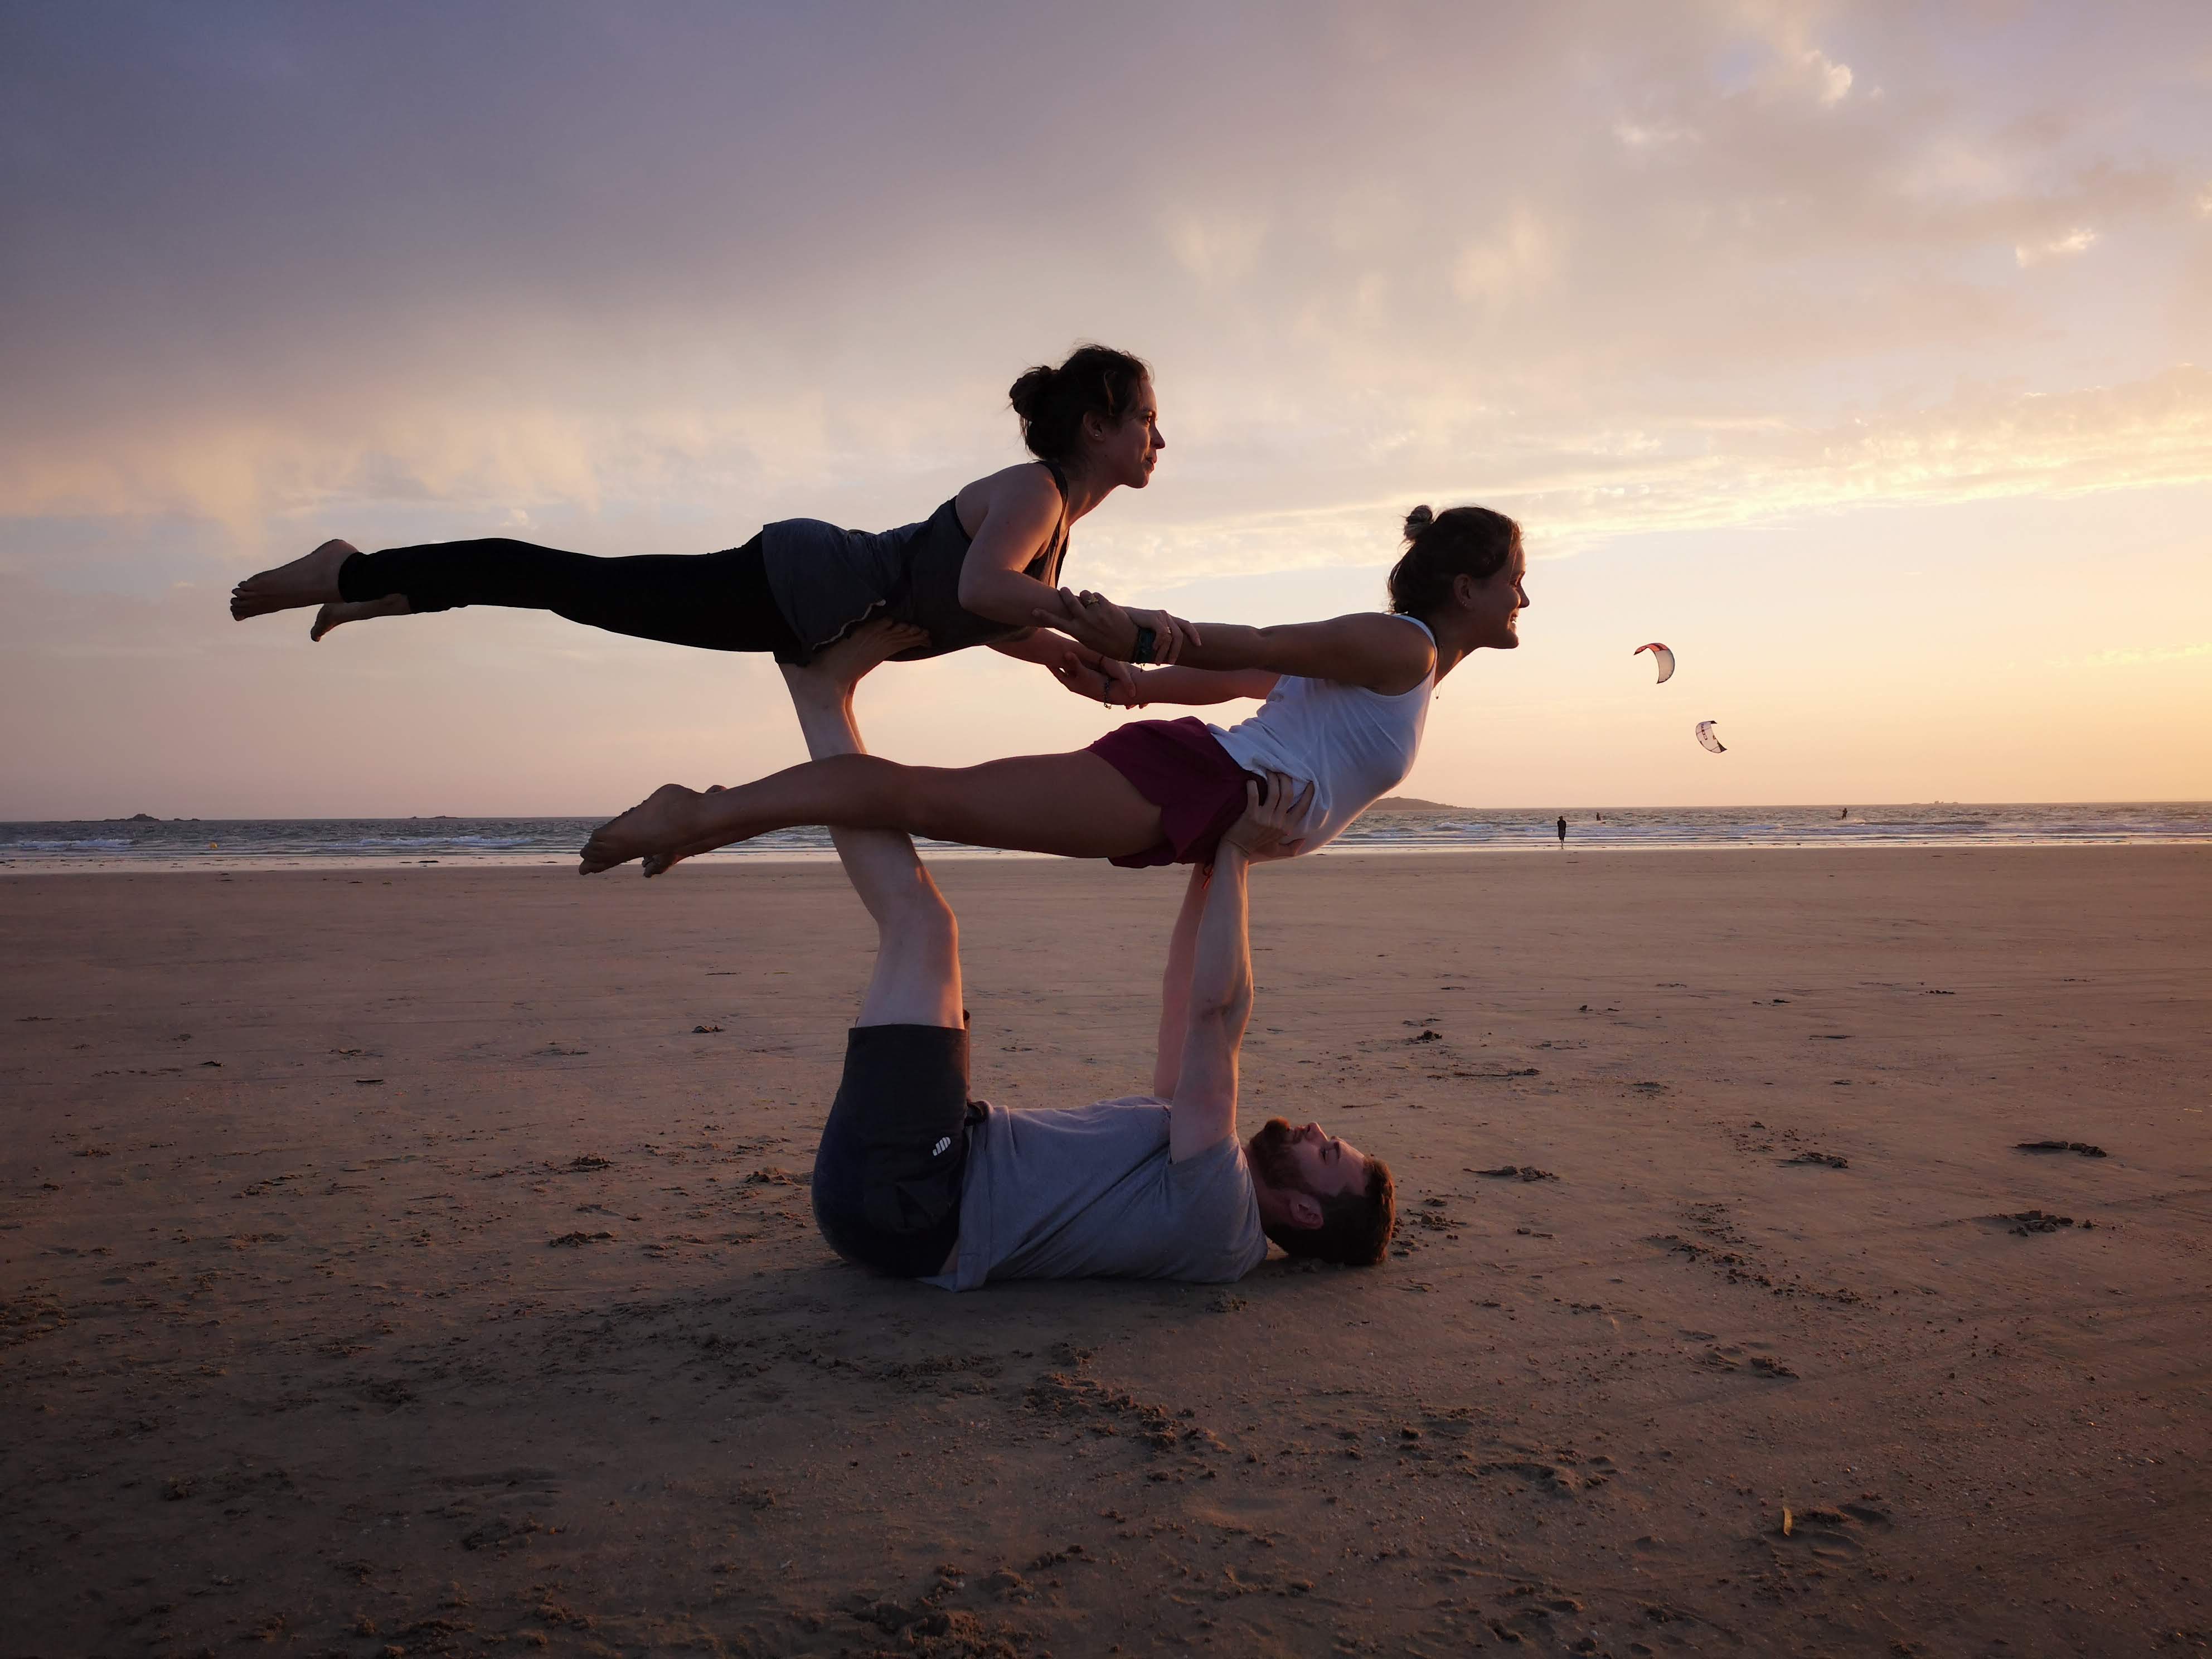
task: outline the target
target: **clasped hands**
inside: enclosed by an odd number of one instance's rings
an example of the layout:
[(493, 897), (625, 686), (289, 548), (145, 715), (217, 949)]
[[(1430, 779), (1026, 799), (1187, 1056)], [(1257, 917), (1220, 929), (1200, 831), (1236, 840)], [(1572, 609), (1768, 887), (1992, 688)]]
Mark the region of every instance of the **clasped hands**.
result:
[[(1194, 625), (1164, 611), (1124, 607), (1094, 592), (1077, 592), (1063, 588), (1055, 591), (1055, 603), (1038, 605), (1031, 615), (1037, 624), (1060, 631), (1103, 656), (1121, 662), (1142, 662), (1164, 665), (1177, 662), (1187, 647), (1203, 643)], [(1145, 633), (1152, 635), (1149, 651), (1143, 648)]]

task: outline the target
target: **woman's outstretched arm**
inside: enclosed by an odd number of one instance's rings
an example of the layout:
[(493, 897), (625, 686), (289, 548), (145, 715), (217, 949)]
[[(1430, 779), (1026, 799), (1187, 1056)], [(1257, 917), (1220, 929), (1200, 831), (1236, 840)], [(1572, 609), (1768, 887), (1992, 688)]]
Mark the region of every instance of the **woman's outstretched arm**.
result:
[(1271, 694), (1281, 676), (1274, 671), (1259, 668), (1235, 670), (1206, 669), (1179, 666), (1132, 670), (1133, 707), (1145, 707), (1152, 704), (1211, 705), (1244, 698), (1264, 700)]
[(1064, 688), (1085, 700), (1110, 708), (1137, 709), (1153, 704), (1211, 705), (1243, 698), (1265, 699), (1280, 676), (1265, 670), (1222, 671), (1168, 667), (1140, 669), (1107, 658), (1062, 635), (1039, 629), (1028, 641), (993, 644), (1003, 654), (1044, 665)]
[[(1257, 628), (1237, 624), (1203, 623), (1183, 647), (1181, 661), (1184, 667), (1229, 671), (1253, 670), (1334, 680), (1391, 695), (1410, 690), (1427, 677), (1434, 665), (1434, 647), (1425, 630), (1401, 618), (1377, 612), (1358, 612), (1326, 621)], [(1146, 657), (1139, 617), (1096, 593), (1058, 590), (1054, 603), (1034, 612), (1032, 621), (1060, 631), (1103, 654), (1128, 659)]]
[(1136, 708), (1143, 705), (1137, 694), (1133, 675), (1127, 665), (1104, 659), (1099, 653), (1064, 635), (1045, 629), (1030, 627), (1014, 638), (990, 642), (992, 649), (1008, 657), (1043, 665), (1062, 686), (1088, 701), (1097, 701), (1109, 707)]

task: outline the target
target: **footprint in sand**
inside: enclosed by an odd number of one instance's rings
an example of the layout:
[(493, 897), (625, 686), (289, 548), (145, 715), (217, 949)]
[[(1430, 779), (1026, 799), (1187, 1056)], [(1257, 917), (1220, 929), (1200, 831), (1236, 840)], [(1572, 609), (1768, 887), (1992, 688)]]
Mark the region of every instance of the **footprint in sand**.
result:
[(1865, 1547), (1858, 1534), (1869, 1528), (1887, 1528), (1890, 1523), (1887, 1513), (1860, 1503), (1832, 1508), (1816, 1507), (1797, 1511), (1784, 1508), (1783, 1519), (1765, 1537), (1778, 1554), (1791, 1548), (1801, 1549), (1827, 1561), (1849, 1561), (1863, 1555)]

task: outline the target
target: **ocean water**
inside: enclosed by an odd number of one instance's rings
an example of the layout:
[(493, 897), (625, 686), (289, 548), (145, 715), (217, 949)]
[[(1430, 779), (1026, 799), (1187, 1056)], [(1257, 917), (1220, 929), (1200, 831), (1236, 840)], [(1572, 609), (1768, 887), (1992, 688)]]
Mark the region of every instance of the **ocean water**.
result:
[[(139, 818), (90, 822), (0, 823), (0, 872), (81, 870), (568, 864), (599, 820), (593, 817), (209, 820)], [(1855, 805), (1842, 817), (1837, 807), (1567, 808), (1570, 849), (2107, 845), (2212, 842), (2212, 802)], [(1556, 849), (1556, 809), (1371, 810), (1325, 853)], [(827, 831), (808, 829), (777, 832), (706, 857), (709, 860), (833, 857)], [(964, 857), (1027, 857), (925, 842), (924, 851)]]

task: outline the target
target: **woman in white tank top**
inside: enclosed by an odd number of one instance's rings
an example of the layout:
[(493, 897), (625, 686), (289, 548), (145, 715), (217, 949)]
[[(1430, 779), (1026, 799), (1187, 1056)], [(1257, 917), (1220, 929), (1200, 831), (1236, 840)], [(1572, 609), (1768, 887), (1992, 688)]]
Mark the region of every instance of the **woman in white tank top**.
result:
[[(1310, 852), (1333, 840), (1368, 805), (1398, 786), (1410, 772), (1418, 754), (1436, 678), (1433, 668), (1411, 690), (1391, 694), (1331, 678), (1284, 674), (1276, 677), (1259, 712), (1232, 726), (1208, 726), (1223, 749), (1247, 772), (1276, 772), (1312, 783), (1314, 792), (1301, 851)], [(1402, 617), (1435, 660), (1435, 636), (1419, 617)], [(1195, 676), (1221, 671), (1187, 671), (1183, 682), (1194, 691), (1207, 689)], [(1157, 701), (1161, 688), (1146, 685)]]
[[(1224, 728), (1191, 720), (1132, 721), (1082, 751), (1006, 759), (963, 769), (911, 768), (861, 754), (811, 762), (738, 787), (702, 793), (671, 784), (595, 833), (582, 853), (585, 874), (639, 859), (650, 876), (689, 856), (793, 824), (893, 830), (966, 844), (1109, 860), (1118, 864), (1210, 863), (1220, 834), (1243, 811), (1249, 780), (1277, 771), (1313, 787), (1303, 852), (1322, 846), (1411, 771), (1436, 684), (1474, 650), (1517, 648), (1517, 614), (1528, 605), (1520, 530), (1511, 519), (1476, 506), (1434, 514), (1422, 506), (1406, 519), (1407, 550), (1389, 576), (1391, 610), (1270, 628), (1208, 623), (1194, 626), (1176, 666), (1135, 672), (1136, 703), (1210, 704), (1258, 696), (1266, 702), (1252, 717)], [(1037, 620), (1117, 663), (1146, 655), (1140, 623), (1100, 595), (1064, 592)], [(848, 698), (860, 676), (906, 644), (896, 626), (866, 629), (802, 670), (786, 669), (796, 696)], [(1090, 670), (1062, 674), (1070, 689), (1117, 702), (1123, 683)]]

